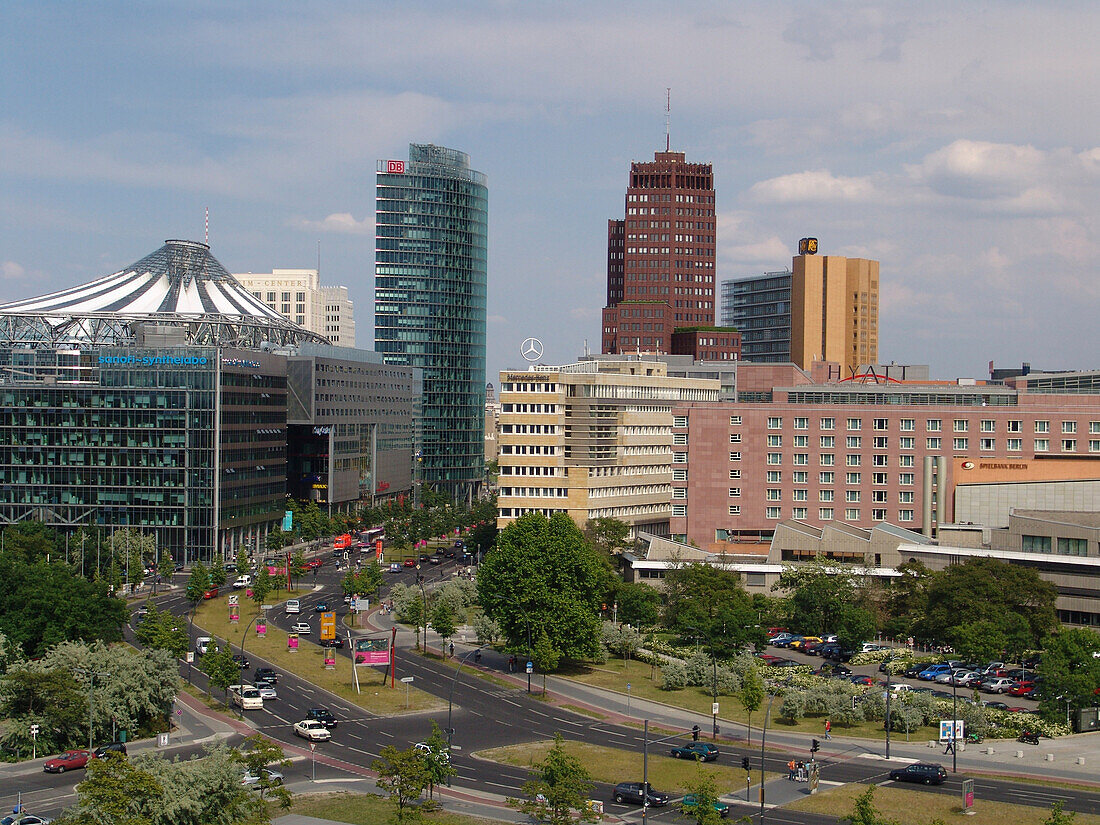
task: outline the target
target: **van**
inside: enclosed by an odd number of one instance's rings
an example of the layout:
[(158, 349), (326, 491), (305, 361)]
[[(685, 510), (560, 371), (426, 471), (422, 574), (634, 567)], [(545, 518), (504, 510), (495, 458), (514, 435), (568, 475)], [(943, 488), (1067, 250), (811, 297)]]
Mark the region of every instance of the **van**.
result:
[(291, 599), (286, 602), (285, 609), (286, 614), (298, 614), (301, 612), (299, 599)]
[(231, 703), (239, 707), (243, 710), (248, 710), (263, 709), (264, 704), (261, 696), (257, 688), (250, 684), (235, 684), (228, 688)]
[(212, 641), (211, 637), (201, 636), (196, 639), (195, 650), (201, 655), (205, 655)]

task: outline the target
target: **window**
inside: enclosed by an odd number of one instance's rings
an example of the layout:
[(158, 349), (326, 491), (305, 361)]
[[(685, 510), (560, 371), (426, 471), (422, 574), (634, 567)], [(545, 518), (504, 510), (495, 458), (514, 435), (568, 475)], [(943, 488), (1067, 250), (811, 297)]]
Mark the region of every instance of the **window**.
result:
[(1077, 425), (1076, 421), (1062, 421), (1062, 434), (1073, 434), (1077, 432)]
[(776, 488), (767, 488), (765, 497), (766, 501), (781, 501), (781, 490)]
[(1038, 438), (1034, 440), (1034, 452), (1045, 452), (1049, 451), (1049, 439), (1044, 438), (1040, 439)]
[(835, 447), (835, 436), (820, 436), (820, 448), (826, 448), (831, 449)]
[(831, 471), (823, 471), (819, 473), (819, 483), (823, 485), (830, 485), (834, 483), (835, 474)]
[(808, 512), (807, 508), (803, 507), (796, 507), (792, 509), (792, 518), (802, 520), (808, 519)]
[(674, 503), (672, 506), (672, 516), (675, 517), (679, 516), (684, 518), (686, 515), (686, 504), (678, 504)]
[(782, 461), (782, 453), (767, 453), (767, 458), (766, 460), (768, 465), (780, 465)]
[(1008, 452), (1022, 452), (1022, 439), (1018, 438), (1008, 438), (1006, 441), (1006, 447)]
[(782, 428), (782, 417), (768, 417), (767, 422), (767, 427), (769, 430)]
[(819, 491), (819, 502), (829, 503), (834, 501), (834, 491), (830, 489), (823, 489)]
[(906, 486), (913, 486), (915, 477), (914, 473), (905, 472), (899, 474), (899, 484)]
[(1062, 452), (1075, 452), (1077, 443), (1075, 439), (1062, 439)]
[(729, 497), (740, 497), (741, 493), (741, 488), (729, 488)]
[(741, 469), (729, 469), (729, 478), (732, 480), (741, 479)]
[(940, 432), (942, 429), (942, 421), (939, 419), (928, 419), (926, 428), (928, 432)]
[(884, 490), (876, 490), (872, 492), (872, 501), (875, 503), (888, 503), (888, 492)]
[(687, 499), (687, 488), (673, 488), (672, 493), (672, 499)]
[(846, 439), (846, 444), (847, 448), (852, 449), (861, 449), (861, 436), (848, 436)]
[(808, 418), (804, 417), (795, 417), (793, 421), (793, 428), (796, 430), (808, 430)]
[(846, 466), (852, 467), (856, 467), (861, 466), (861, 456), (858, 454), (850, 454), (846, 456)]
[(937, 450), (941, 449), (941, 437), (928, 437), (926, 440), (926, 445), (928, 450)]
[(912, 455), (900, 455), (899, 458), (899, 467), (911, 467), (915, 466), (915, 457)]
[(686, 445), (688, 442), (688, 433), (683, 433), (678, 432), (673, 434), (673, 445)]
[(820, 429), (825, 430), (835, 430), (835, 418), (830, 417), (820, 418)]
[(1057, 539), (1057, 552), (1062, 555), (1087, 556), (1087, 540), (1082, 538), (1060, 538)]
[(873, 440), (873, 445), (875, 449), (888, 449), (888, 443), (889, 439), (885, 436), (876, 436)]
[(834, 466), (835, 462), (835, 455), (831, 453), (826, 453), (824, 454), (820, 454), (820, 466)]
[(846, 475), (846, 484), (851, 485), (861, 485), (861, 472), (847, 472)]
[(771, 448), (782, 447), (782, 435), (767, 435), (767, 446)]
[(872, 509), (872, 521), (886, 521), (886, 509)]
[(915, 438), (911, 436), (903, 436), (899, 438), (899, 448), (905, 450), (911, 450), (915, 449)]
[(900, 491), (899, 494), (899, 504), (910, 504), (914, 503), (915, 492), (911, 491)]
[(992, 438), (981, 438), (979, 441), (979, 450), (989, 452), (996, 450), (995, 445), (996, 439)]
[(767, 483), (781, 483), (782, 471), (773, 470), (769, 470), (767, 473)]
[(862, 424), (862, 419), (854, 418), (847, 418), (847, 430), (852, 431), (857, 431), (861, 430)]
[(1089, 434), (1100, 434), (1100, 421), (1089, 421)]
[(845, 520), (851, 522), (860, 521), (860, 510), (857, 508), (847, 508), (845, 511)]
[(1052, 541), (1050, 536), (1040, 536), (1023, 534), (1021, 537), (1022, 543), (1021, 548), (1023, 552), (1040, 553), (1046, 553), (1048, 554), (1052, 552)]
[(872, 456), (872, 465), (878, 467), (885, 467), (889, 466), (889, 456), (884, 454), (877, 454)]
[(1034, 433), (1046, 433), (1050, 432), (1050, 425), (1048, 420), (1036, 420), (1034, 426)]
[(953, 449), (957, 452), (964, 452), (968, 450), (968, 438), (962, 437), (957, 437), (953, 439)]
[(686, 452), (675, 452), (673, 455), (673, 463), (687, 463), (688, 458)]
[(819, 520), (823, 521), (827, 521), (832, 520), (834, 516), (834, 512), (833, 508), (819, 508)]
[(1089, 452), (1100, 452), (1100, 440), (1094, 439), (1089, 439)]
[(1018, 433), (1022, 432), (1022, 422), (1018, 420), (1010, 420), (1006, 422), (1006, 426), (1007, 432), (1012, 433)]
[(741, 453), (738, 451), (734, 452), (729, 452), (729, 459), (731, 462), (740, 461), (741, 459)]
[(673, 481), (687, 481), (687, 470), (682, 468), (678, 468), (673, 470)]
[(740, 433), (730, 433), (730, 443), (741, 443), (742, 437)]
[(765, 518), (772, 520), (777, 520), (781, 518), (781, 508), (778, 506), (766, 506)]
[(803, 466), (808, 465), (808, 454), (804, 453), (795, 453), (792, 457), (793, 464), (799, 466)]
[(987, 433), (991, 433), (995, 432), (995, 420), (986, 420), (984, 419), (980, 421), (980, 432)]
[(808, 471), (793, 471), (792, 476), (793, 483), (798, 484), (804, 484), (808, 483)]
[(900, 430), (903, 432), (911, 432), (915, 431), (915, 419), (904, 419), (904, 418), (900, 420)]
[(809, 443), (809, 439), (807, 435), (793, 435), (793, 446), (796, 448), (807, 448)]
[(730, 505), (728, 508), (728, 514), (731, 516), (739, 516), (741, 513), (741, 509), (740, 505)]
[(910, 522), (914, 520), (914, 511), (911, 509), (904, 509), (898, 511), (898, 517), (900, 522)]
[(796, 489), (792, 491), (792, 500), (799, 502), (804, 502), (808, 500), (808, 491), (805, 489)]
[(742, 423), (742, 418), (740, 415), (730, 416), (730, 426), (740, 426)]
[(688, 416), (683, 416), (678, 415), (674, 417), (673, 426), (679, 428), (686, 428), (688, 425)]
[(861, 499), (861, 491), (857, 490), (847, 490), (845, 496), (845, 501), (848, 503), (859, 503)]
[(954, 422), (954, 432), (961, 433), (968, 432), (969, 426), (969, 421), (965, 419), (955, 419)]
[(882, 418), (876, 418), (873, 422), (873, 429), (877, 431), (884, 431), (888, 430), (888, 419)]

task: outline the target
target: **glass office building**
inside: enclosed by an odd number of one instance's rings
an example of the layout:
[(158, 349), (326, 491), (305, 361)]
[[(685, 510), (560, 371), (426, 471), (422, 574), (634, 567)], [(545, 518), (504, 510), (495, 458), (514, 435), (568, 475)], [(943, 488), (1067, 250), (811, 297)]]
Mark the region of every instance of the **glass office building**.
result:
[(409, 160), (379, 160), (377, 172), (375, 349), (387, 363), (423, 369), (422, 420), (417, 452), (417, 482), (427, 484), (457, 499), (473, 500), (484, 481), (484, 416), (486, 373), (487, 177), (471, 168), (467, 154), (434, 145), (410, 144)]

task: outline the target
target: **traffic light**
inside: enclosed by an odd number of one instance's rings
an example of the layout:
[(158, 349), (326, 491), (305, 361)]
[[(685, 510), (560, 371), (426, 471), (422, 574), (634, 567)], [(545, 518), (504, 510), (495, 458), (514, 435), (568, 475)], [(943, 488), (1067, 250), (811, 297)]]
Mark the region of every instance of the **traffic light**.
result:
[(817, 753), (820, 749), (820, 743), (818, 739), (812, 739), (811, 750), (810, 748), (811, 753)]
[(743, 757), (742, 762), (742, 767), (746, 772), (750, 772), (750, 759), (747, 757)]
[(692, 727), (692, 737), (693, 741), (698, 741), (700, 733), (700, 728), (697, 724)]

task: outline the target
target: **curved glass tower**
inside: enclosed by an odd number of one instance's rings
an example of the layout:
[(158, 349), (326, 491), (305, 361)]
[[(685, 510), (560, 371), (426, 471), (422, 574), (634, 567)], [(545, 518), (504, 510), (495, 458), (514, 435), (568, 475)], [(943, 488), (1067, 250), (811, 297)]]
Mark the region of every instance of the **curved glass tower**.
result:
[(484, 416), (486, 373), (487, 199), (486, 176), (470, 168), (469, 158), (464, 152), (432, 145), (410, 144), (408, 160), (382, 160), (377, 167), (375, 328), (375, 349), (387, 363), (423, 369), (421, 431), (417, 455), (417, 479), (457, 499), (473, 500), (484, 479)]

